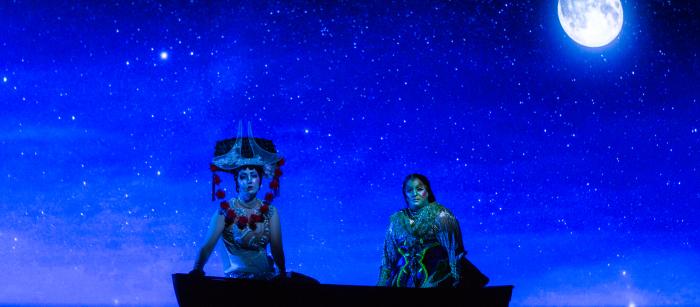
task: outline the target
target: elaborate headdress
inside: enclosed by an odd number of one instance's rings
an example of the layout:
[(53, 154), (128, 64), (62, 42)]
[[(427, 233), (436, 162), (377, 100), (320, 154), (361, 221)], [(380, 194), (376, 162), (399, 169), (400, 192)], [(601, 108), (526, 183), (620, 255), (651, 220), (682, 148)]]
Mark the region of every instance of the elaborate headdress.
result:
[[(272, 142), (267, 140), (254, 138), (250, 122), (248, 122), (248, 138), (242, 138), (242, 124), (240, 121), (236, 138), (217, 142), (217, 153), (221, 146), (228, 147), (233, 140), (233, 144), (228, 152), (222, 155), (216, 155), (211, 163), (221, 170), (227, 171), (231, 171), (242, 166), (247, 165), (261, 166), (264, 170), (264, 176), (269, 177), (273, 177), (276, 163), (282, 159), (276, 151)], [(268, 149), (263, 149), (257, 142), (264, 143)], [(248, 146), (244, 147), (244, 141), (246, 141)]]
[(221, 200), (220, 205), (221, 209), (225, 212), (227, 218), (227, 222), (234, 222), (235, 216), (230, 209), (230, 204), (225, 200), (226, 194), (222, 189), (218, 189), (222, 179), (215, 173), (219, 171), (230, 172), (234, 172), (235, 170), (244, 166), (258, 166), (262, 168), (264, 177), (272, 178), (269, 185), (272, 192), (268, 192), (264, 197), (265, 211), (274, 198), (279, 195), (279, 179), (282, 174), (281, 167), (285, 161), (277, 151), (272, 141), (260, 138), (254, 138), (250, 122), (248, 122), (248, 137), (242, 137), (242, 122), (239, 122), (237, 135), (235, 139), (229, 139), (218, 141), (216, 145), (214, 157), (210, 166), (212, 173), (212, 202), (217, 199)]

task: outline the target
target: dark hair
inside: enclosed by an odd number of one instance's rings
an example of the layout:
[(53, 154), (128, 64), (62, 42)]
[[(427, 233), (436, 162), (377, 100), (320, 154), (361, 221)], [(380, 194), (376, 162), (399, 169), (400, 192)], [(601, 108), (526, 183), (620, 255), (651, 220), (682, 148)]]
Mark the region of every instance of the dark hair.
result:
[(428, 202), (431, 203), (435, 202), (436, 200), (429, 181), (426, 176), (416, 173), (415, 173), (408, 175), (404, 180), (402, 186), (402, 194), (407, 205), (409, 204), (408, 199), (407, 200), (405, 189), (406, 191), (406, 186), (408, 182), (409, 181), (413, 179), (417, 179), (421, 181), (425, 186), (428, 193)]
[(236, 192), (239, 192), (239, 188), (238, 177), (239, 172), (244, 169), (251, 169), (255, 170), (258, 175), (259, 179), (260, 177), (259, 183), (259, 187), (260, 187), (262, 183), (262, 179), (264, 172), (263, 168), (262, 166), (252, 165), (243, 165), (243, 166), (236, 168), (230, 172), (234, 175), (235, 187)]

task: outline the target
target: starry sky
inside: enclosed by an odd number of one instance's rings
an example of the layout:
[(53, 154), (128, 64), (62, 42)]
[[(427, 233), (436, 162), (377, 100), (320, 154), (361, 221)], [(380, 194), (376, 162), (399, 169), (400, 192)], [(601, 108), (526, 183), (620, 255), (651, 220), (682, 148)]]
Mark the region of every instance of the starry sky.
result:
[[(208, 166), (217, 140), (235, 136), (238, 122), (251, 122), (255, 136), (272, 139), (286, 159), (280, 197), (274, 201), (281, 215), (287, 268), (332, 284), (369, 285), (376, 283), (385, 229), (391, 213), (402, 208), (401, 179), (416, 171), (430, 177), (437, 200), (454, 212), (460, 222), (469, 259), (491, 278), (490, 285), (514, 285), (513, 305), (611, 304), (616, 305), (700, 304), (700, 208), (700, 101), (700, 20), (700, 4), (678, 1), (622, 1), (625, 18), (621, 33), (608, 47), (586, 48), (569, 39), (558, 22), (556, 1), (343, 1), (336, 3), (292, 1), (192, 2), (121, 1), (99, 4), (88, 1), (4, 1), (0, 7), (0, 208), (0, 303), (176, 305), (170, 274), (190, 271), (216, 205), (210, 201), (211, 177)], [(220, 245), (205, 268), (208, 275), (223, 276)], [(233, 190), (232, 177), (223, 177), (223, 185)]]

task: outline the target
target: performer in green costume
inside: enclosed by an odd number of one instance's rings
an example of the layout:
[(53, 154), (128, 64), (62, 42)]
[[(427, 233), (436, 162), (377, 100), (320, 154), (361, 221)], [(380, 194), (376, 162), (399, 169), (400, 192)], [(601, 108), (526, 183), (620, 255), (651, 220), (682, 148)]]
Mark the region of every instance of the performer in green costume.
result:
[(390, 219), (390, 224), (386, 232), (382, 261), (378, 285), (394, 287), (436, 287), (483, 286), (488, 282), (488, 278), (479, 272), (466, 258), (466, 253), (463, 246), (461, 232), (458, 222), (455, 217), (448, 209), (436, 202), (435, 198), (428, 180), (425, 176), (418, 174), (411, 174), (404, 179), (403, 186), (403, 194), (408, 207), (393, 214)]

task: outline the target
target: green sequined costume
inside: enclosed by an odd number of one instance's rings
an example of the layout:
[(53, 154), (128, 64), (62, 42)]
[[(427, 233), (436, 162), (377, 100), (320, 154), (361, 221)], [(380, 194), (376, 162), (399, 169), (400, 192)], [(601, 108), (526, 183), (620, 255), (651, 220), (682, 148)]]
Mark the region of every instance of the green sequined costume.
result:
[(393, 214), (390, 219), (390, 224), (386, 232), (383, 254), (378, 286), (403, 287), (449, 287), (458, 285), (462, 276), (460, 266), (465, 255), (459, 223), (449, 210), (438, 203), (434, 202), (416, 210), (404, 209)]

